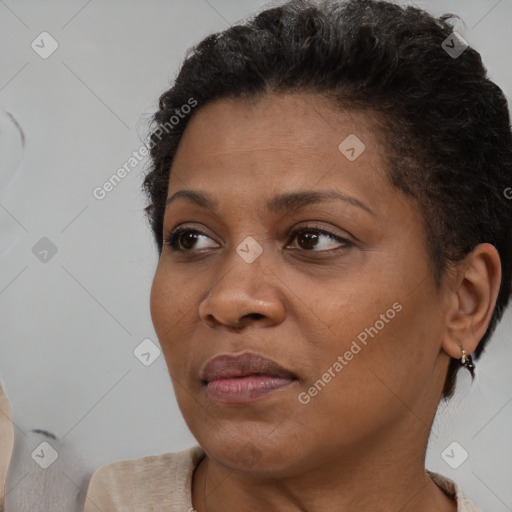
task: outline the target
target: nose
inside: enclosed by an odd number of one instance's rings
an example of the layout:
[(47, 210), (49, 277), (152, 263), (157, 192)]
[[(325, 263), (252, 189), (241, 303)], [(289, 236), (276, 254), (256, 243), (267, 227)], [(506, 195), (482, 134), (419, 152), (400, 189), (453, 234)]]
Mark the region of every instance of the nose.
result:
[(252, 263), (247, 263), (235, 254), (227, 271), (213, 286), (208, 294), (199, 305), (199, 314), (201, 321), (211, 328), (220, 327), (238, 330), (251, 325), (258, 327), (267, 327), (277, 325), (284, 321), (286, 312), (282, 290), (282, 284), (274, 272), (264, 264), (262, 256)]

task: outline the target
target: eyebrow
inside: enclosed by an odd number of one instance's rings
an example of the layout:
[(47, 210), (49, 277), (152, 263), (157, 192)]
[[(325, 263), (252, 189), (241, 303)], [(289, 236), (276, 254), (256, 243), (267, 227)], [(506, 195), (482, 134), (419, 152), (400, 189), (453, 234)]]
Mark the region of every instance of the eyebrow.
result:
[[(268, 210), (272, 213), (277, 214), (297, 210), (306, 206), (328, 200), (339, 200), (362, 209), (375, 216), (375, 213), (366, 205), (356, 198), (332, 190), (316, 191), (300, 190), (293, 192), (280, 194), (273, 197), (267, 201), (266, 205)], [(167, 206), (178, 199), (182, 199), (197, 206), (209, 209), (215, 213), (218, 209), (218, 202), (206, 193), (201, 192), (188, 189), (184, 189), (178, 191), (166, 200), (166, 206)]]

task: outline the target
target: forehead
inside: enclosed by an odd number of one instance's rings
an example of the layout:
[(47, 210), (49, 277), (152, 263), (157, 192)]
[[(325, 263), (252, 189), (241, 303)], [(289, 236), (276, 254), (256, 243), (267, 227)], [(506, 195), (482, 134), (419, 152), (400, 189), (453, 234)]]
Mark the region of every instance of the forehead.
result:
[(278, 186), (282, 188), (288, 183), (300, 184), (301, 188), (312, 188), (320, 183), (343, 180), (348, 188), (364, 181), (381, 184), (385, 180), (385, 150), (378, 137), (377, 122), (375, 116), (367, 112), (335, 109), (333, 103), (316, 94), (271, 94), (254, 99), (225, 98), (211, 102), (196, 112), (186, 128), (173, 162), (169, 185), (170, 189), (179, 187), (185, 183), (200, 183), (205, 187), (241, 187), (253, 191), (260, 187)]
[[(209, 149), (211, 153), (229, 152), (233, 153), (251, 150), (276, 149), (287, 151), (304, 149), (300, 153), (313, 153), (320, 155), (337, 148), (344, 135), (354, 134), (362, 138), (376, 138), (376, 116), (366, 111), (344, 110), (335, 109), (335, 104), (318, 95), (302, 93), (288, 93), (278, 94), (274, 93), (254, 98), (245, 99), (235, 98), (223, 98), (212, 102), (198, 110), (189, 123), (180, 143), (180, 149), (185, 149), (191, 144)], [(201, 159), (201, 154), (195, 154), (195, 159)]]

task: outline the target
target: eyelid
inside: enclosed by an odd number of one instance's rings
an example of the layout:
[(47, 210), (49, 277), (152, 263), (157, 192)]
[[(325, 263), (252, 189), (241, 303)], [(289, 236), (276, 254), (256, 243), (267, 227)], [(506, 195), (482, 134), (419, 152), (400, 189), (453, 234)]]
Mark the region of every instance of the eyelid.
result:
[(318, 231), (324, 234), (332, 236), (334, 238), (339, 239), (350, 242), (354, 242), (358, 239), (349, 233), (345, 231), (341, 233), (337, 233), (321, 224), (313, 222), (309, 224), (295, 226), (289, 230), (288, 236), (297, 234), (297, 232), (310, 229), (311, 230)]

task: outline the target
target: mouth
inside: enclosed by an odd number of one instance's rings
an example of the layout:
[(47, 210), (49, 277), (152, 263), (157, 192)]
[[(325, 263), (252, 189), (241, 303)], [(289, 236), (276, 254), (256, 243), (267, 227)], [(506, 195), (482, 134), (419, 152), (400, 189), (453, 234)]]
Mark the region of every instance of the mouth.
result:
[(298, 380), (297, 376), (274, 361), (253, 353), (247, 352), (236, 356), (227, 353), (216, 357), (206, 365), (201, 373), (201, 382), (206, 389), (208, 397), (216, 402), (225, 405), (243, 405), (260, 399), (292, 385)]

